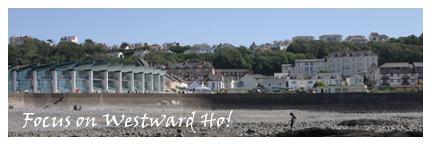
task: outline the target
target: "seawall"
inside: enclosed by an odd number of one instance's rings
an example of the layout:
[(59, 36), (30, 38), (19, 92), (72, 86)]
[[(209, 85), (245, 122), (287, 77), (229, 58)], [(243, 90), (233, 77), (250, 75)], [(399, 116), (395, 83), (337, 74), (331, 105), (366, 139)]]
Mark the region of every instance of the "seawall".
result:
[[(33, 94), (15, 93), (8, 93), (8, 104), (14, 105), (14, 108), (37, 109), (41, 109), (48, 105), (47, 109), (70, 110), (75, 104), (81, 105), (83, 109), (90, 110), (99, 109), (97, 110), (114, 109), (256, 109), (260, 110), (283, 109), (317, 110), (324, 111), (349, 111), (407, 111), (423, 111), (423, 93), (354, 93), (332, 94), (251, 94), (104, 94), (82, 93), (51, 94), (37, 93)], [(51, 103), (58, 101), (55, 105)]]

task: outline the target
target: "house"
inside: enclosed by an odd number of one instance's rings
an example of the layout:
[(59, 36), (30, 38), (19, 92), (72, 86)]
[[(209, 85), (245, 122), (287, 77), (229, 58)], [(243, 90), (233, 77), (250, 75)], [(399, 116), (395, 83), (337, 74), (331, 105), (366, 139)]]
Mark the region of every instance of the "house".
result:
[[(312, 85), (312, 87), (314, 82), (305, 81), (305, 77), (304, 73), (289, 73), (289, 75), (287, 75), (288, 82), (286, 84), (287, 88), (294, 90), (301, 89), (309, 89), (311, 85)], [(312, 84), (308, 84), (308, 83), (312, 83)]]
[(247, 74), (249, 74), (249, 69), (214, 69), (215, 74), (219, 76), (224, 76), (226, 78), (231, 78), (236, 81), (240, 79), (242, 77)]
[(60, 41), (61, 42), (71, 42), (78, 43), (78, 39), (77, 36), (65, 36), (61, 38)]
[(329, 35), (321, 35), (319, 38), (320, 41), (335, 42), (341, 42), (343, 41), (342, 36), (343, 35), (336, 34), (333, 34)]
[(273, 44), (271, 44), (271, 50), (286, 50), (288, 46), (289, 46), (292, 41), (290, 40), (286, 40), (282, 41), (273, 41)]
[(186, 50), (184, 53), (187, 54), (193, 52), (198, 54), (201, 53), (213, 53), (214, 51), (210, 46), (204, 43), (202, 44), (197, 44), (193, 45), (191, 49)]
[(207, 82), (208, 89), (209, 88), (213, 91), (218, 91), (222, 89), (226, 89), (225, 88), (222, 78), (217, 75), (209, 75), (205, 77), (205, 81)]
[(181, 77), (186, 76), (189, 74), (202, 75), (211, 74), (215, 74), (213, 65), (210, 63), (205, 61), (203, 62), (194, 62), (174, 63), (170, 63), (170, 62), (163, 64), (158, 64), (154, 65), (155, 68), (165, 70), (168, 72), (166, 73), (171, 73), (174, 75), (179, 76)]
[(181, 46), (180, 43), (172, 42), (174, 43), (163, 43), (162, 47), (165, 49), (169, 49), (170, 47), (174, 47)]
[(380, 70), (378, 65), (374, 63), (372, 63), (370, 67), (368, 69), (366, 73), (364, 74), (368, 81), (375, 85), (376, 86), (378, 86), (378, 84), (377, 84), (380, 79), (379, 76), (380, 78)]
[(355, 74), (351, 75), (352, 76), (346, 78), (346, 85), (351, 86), (364, 86), (363, 79), (363, 77), (357, 74)]
[(418, 87), (423, 78), (423, 74), (422, 70), (423, 70), (422, 62), (415, 62), (412, 64), (407, 63), (409, 62), (387, 62), (379, 67), (380, 76), (380, 80), (378, 84), (381, 87)]
[(140, 51), (135, 51), (133, 55), (136, 56), (141, 57), (139, 58), (144, 58), (145, 56), (146, 55), (152, 52), (148, 50), (143, 50), (145, 51), (142, 50)]
[(189, 85), (188, 83), (188, 88), (187, 89), (191, 91), (192, 90), (193, 90), (198, 87), (199, 87), (203, 86), (196, 81), (192, 81)]
[(340, 72), (328, 72), (326, 73), (318, 73), (312, 78), (311, 79), (311, 80), (315, 80), (315, 82), (318, 81), (322, 81), (326, 83), (327, 85), (332, 86), (338, 86), (342, 85), (343, 78), (342, 77)]
[(244, 76), (236, 83), (235, 88), (244, 89), (250, 90), (257, 87), (258, 85), (258, 80), (252, 77), (251, 75), (247, 74)]
[(293, 64), (282, 64), (282, 73), (295, 72), (295, 65)]
[(365, 44), (369, 41), (365, 38), (366, 37), (359, 35), (350, 36), (352, 35), (348, 36), (345, 40), (346, 42), (350, 42), (358, 44)]
[(212, 49), (215, 50), (219, 48), (233, 48), (235, 47), (231, 44), (225, 43), (224, 44), (220, 43), (219, 45), (214, 45), (213, 44)]
[(389, 37), (388, 36), (383, 34), (384, 35), (379, 35), (379, 33), (375, 32), (371, 32), (373, 33), (370, 33), (369, 37), (369, 41), (389, 41)]
[(292, 37), (292, 41), (294, 41), (298, 39), (301, 39), (309, 41), (310, 40), (315, 40), (314, 36), (294, 36), (296, 37)]
[(18, 45), (19, 45), (23, 44), (25, 40), (29, 38), (34, 38), (30, 36), (27, 36), (21, 35), (21, 37), (15, 37), (15, 36), (14, 34), (11, 38), (10, 36), (9, 43), (9, 44)]
[(155, 46), (150, 46), (151, 50), (163, 50), (164, 48), (164, 47), (157, 45), (153, 45)]
[(124, 58), (124, 56), (122, 52), (113, 52), (111, 53), (107, 53), (107, 55), (119, 58)]

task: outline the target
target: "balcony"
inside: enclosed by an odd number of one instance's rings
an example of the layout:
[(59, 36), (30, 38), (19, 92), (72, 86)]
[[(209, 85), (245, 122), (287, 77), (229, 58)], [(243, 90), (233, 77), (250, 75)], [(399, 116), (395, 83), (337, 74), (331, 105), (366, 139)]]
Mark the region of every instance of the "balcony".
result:
[(142, 77), (134, 77), (134, 80), (138, 80), (140, 81), (144, 78)]
[(40, 88), (52, 88), (52, 85), (37, 85), (39, 89)]
[(103, 88), (102, 85), (96, 84), (94, 84), (93, 87), (96, 88)]
[(383, 79), (389, 79), (389, 76), (388, 75), (384, 75), (380, 78)]
[(28, 75), (24, 76), (18, 76), (17, 80), (18, 79), (33, 79), (31, 75)]
[(104, 79), (103, 75), (93, 75), (93, 79)]
[(118, 79), (117, 76), (108, 76), (108, 79), (113, 79), (117, 80)]
[(410, 79), (410, 76), (408, 75), (404, 75), (403, 74), (402, 79)]
[(58, 88), (71, 88), (71, 85), (58, 85)]
[(128, 86), (122, 86), (122, 88), (131, 88)]
[(108, 88), (119, 88), (115, 85), (108, 85)]
[(131, 80), (131, 77), (128, 77), (124, 76), (123, 75), (122, 80)]
[(406, 81), (402, 82), (402, 85), (410, 85), (410, 83)]
[(89, 78), (88, 75), (77, 75), (77, 78), (82, 79), (88, 79)]
[(389, 82), (384, 82), (383, 81), (382, 86), (389, 86)]
[(37, 78), (40, 79), (52, 79), (52, 75), (38, 75)]
[(80, 88), (88, 88), (88, 85), (78, 85), (75, 87)]
[(60, 79), (71, 79), (71, 75), (57, 75), (57, 78)]

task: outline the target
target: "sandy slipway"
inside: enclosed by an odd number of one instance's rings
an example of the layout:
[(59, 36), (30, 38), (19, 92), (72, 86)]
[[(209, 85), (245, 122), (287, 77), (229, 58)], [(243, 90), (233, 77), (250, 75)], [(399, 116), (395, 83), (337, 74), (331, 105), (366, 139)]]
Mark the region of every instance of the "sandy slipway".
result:
[[(201, 116), (207, 113), (209, 114), (214, 113), (213, 119), (228, 116), (231, 110), (177, 110), (173, 109), (161, 110), (95, 110), (73, 111), (42, 110), (16, 109), (10, 109), (8, 112), (8, 137), (14, 137), (18, 136), (27, 137), (38, 137), (42, 136), (55, 137), (67, 137), (71, 136), (90, 137), (149, 137), (162, 136), (171, 137), (177, 129), (181, 128), (187, 137), (223, 137), (230, 136), (253, 137), (276, 136), (286, 137), (290, 136), (295, 137), (324, 136), (329, 136), (333, 137), (342, 136), (375, 136), (379, 137), (388, 136), (423, 136), (423, 112), (387, 112), (389, 113), (377, 112), (345, 113), (335, 112), (291, 110), (270, 110), (266, 111), (256, 110), (233, 110), (228, 127), (224, 124), (218, 128), (215, 121), (210, 129), (209, 124), (204, 128)], [(176, 126), (165, 127), (166, 120), (159, 126), (147, 127), (143, 128), (139, 127), (125, 127), (124, 121), (117, 126), (112, 123), (106, 127), (106, 119), (102, 116), (107, 114), (114, 115), (119, 117), (123, 114), (127, 117), (141, 116), (145, 114), (150, 117), (161, 118), (161, 115), (180, 117), (189, 117), (193, 111), (196, 111), (192, 127), (196, 133), (192, 133), (192, 128), (188, 127), (183, 123), (181, 127)], [(30, 113), (34, 113), (33, 118), (37, 117), (64, 118), (69, 117), (70, 124), (68, 127), (60, 126), (53, 127), (51, 126), (43, 128), (41, 125), (34, 127), (34, 121), (29, 121), (23, 129), (23, 127), (26, 122), (23, 113)], [(78, 127), (75, 125), (77, 117), (94, 117), (97, 125), (93, 127), (82, 125)], [(289, 113), (292, 112), (296, 115), (298, 120), (296, 123), (297, 130), (291, 132), (288, 127)]]

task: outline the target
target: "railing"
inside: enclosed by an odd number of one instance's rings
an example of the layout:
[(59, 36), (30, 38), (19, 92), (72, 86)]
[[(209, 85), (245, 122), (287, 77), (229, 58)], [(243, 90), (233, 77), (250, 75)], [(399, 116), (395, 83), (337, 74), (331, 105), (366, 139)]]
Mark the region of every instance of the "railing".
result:
[(104, 75), (93, 75), (93, 79), (104, 79), (103, 76)]
[(117, 81), (117, 76), (108, 76), (108, 79), (116, 79)]
[(108, 85), (108, 88), (119, 88), (115, 85)]
[(58, 85), (58, 88), (71, 88), (71, 85)]
[(82, 79), (88, 79), (89, 78), (88, 75), (77, 75), (77, 78)]
[(88, 88), (88, 85), (78, 85), (75, 87), (80, 88)]
[(389, 76), (387, 75), (380, 77), (383, 79), (389, 79)]
[(410, 79), (410, 76), (406, 75), (404, 75), (403, 74), (402, 79)]
[(57, 75), (57, 78), (67, 79), (71, 79), (71, 75)]
[(33, 79), (31, 75), (27, 75), (25, 76), (18, 76), (17, 79)]
[(131, 80), (131, 78), (129, 77), (124, 76), (123, 75), (122, 80)]
[(102, 85), (93, 85), (94, 88), (102, 88)]
[(52, 88), (52, 85), (37, 85), (39, 89), (40, 88)]
[(52, 75), (38, 75), (37, 78), (40, 79), (52, 79)]

